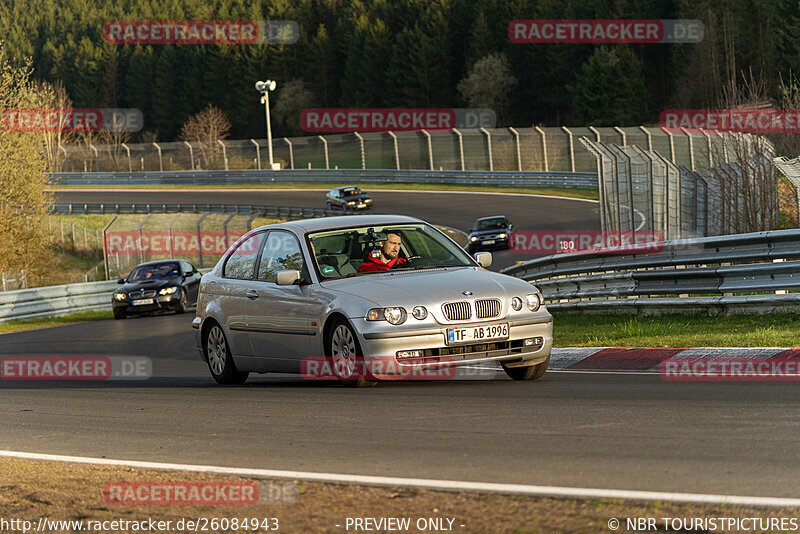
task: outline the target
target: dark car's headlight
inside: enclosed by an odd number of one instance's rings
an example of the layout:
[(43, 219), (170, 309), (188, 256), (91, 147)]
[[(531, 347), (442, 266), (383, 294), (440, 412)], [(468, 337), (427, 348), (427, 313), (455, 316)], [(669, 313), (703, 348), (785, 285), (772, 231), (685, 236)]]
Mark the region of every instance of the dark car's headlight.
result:
[(166, 295), (175, 293), (178, 289), (178, 287), (176, 286), (171, 286), (173, 287), (168, 287), (160, 289), (159, 292), (160, 295)]
[(505, 239), (507, 236), (507, 234), (505, 233), (501, 233), (497, 235), (496, 238), (501, 239)]
[(407, 319), (407, 313), (405, 309), (401, 307), (389, 307), (385, 308), (375, 308), (368, 311), (366, 318), (369, 321), (378, 321), (385, 320), (391, 324), (396, 325), (402, 324)]
[(126, 299), (127, 297), (128, 296), (124, 293), (114, 293), (114, 299), (117, 301), (121, 301)]
[(472, 236), (468, 239), (472, 242), (478, 241), (477, 240), (478, 238), (474, 236)]

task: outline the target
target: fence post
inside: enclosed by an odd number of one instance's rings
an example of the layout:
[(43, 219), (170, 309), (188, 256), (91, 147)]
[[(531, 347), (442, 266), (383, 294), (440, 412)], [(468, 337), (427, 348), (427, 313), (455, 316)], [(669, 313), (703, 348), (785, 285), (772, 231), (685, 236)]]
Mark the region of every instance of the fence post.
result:
[(60, 150), (63, 151), (64, 155), (64, 167), (63, 171), (68, 172), (68, 154), (64, 146), (59, 146)]
[(325, 156), (326, 170), (330, 170), (329, 161), (328, 144), (326, 139), (323, 136), (319, 135), (318, 138), (321, 139), (324, 145), (324, 152)]
[(693, 139), (690, 133), (685, 127), (680, 127), (681, 131), (686, 134), (689, 142), (690, 162), (690, 170), (694, 172), (695, 170), (695, 164)]
[(152, 212), (150, 210), (150, 205), (148, 205), (148, 213), (142, 221), (139, 226), (139, 237), (138, 254), (140, 263), (144, 261), (144, 257), (142, 249), (143, 233), (143, 229), (148, 220), (152, 216)]
[(88, 231), (87, 227), (84, 227), (84, 247), (88, 249)]
[[(161, 148), (157, 143), (153, 142), (153, 144), (156, 148), (158, 152), (159, 158), (159, 171), (163, 173), (163, 161)], [(142, 160), (143, 162), (143, 157)]]
[(712, 145), (710, 136), (704, 129), (700, 129), (700, 132), (703, 134), (707, 141), (708, 159), (708, 163), (709, 167), (713, 167), (713, 162)]
[(643, 126), (639, 126), (640, 129), (644, 132), (647, 137), (648, 143), (648, 151), (652, 151), (652, 140), (651, 133)]
[(365, 164), (365, 148), (364, 141), (363, 137), (357, 132), (354, 132), (355, 136), (359, 139), (360, 145), (361, 160), (362, 166), (362, 170), (366, 169)]
[(490, 172), (493, 172), (493, 153), (491, 139), (491, 135), (489, 131), (484, 127), (479, 128), (487, 137), (488, 148), (489, 162)]
[(391, 131), (387, 131), (388, 134), (393, 138), (393, 142), (396, 162), (396, 170), (400, 170), (399, 150), (397, 136)]
[(289, 148), (290, 162), (290, 167), (292, 170), (295, 168), (294, 164), (293, 149), (293, 145), (291, 141), (288, 138), (284, 137), (283, 140), (287, 143)]
[(60, 221), (60, 225), (61, 243), (63, 244), (65, 240), (64, 233), (64, 222), (62, 218)]
[(667, 135), (669, 139), (670, 149), (670, 159), (673, 164), (675, 164), (675, 157), (674, 138), (671, 132), (669, 132), (666, 128), (662, 127), (661, 126), (661, 130), (665, 132)]
[(235, 212), (232, 214), (224, 221), (223, 226), (225, 242), (225, 244), (226, 250), (230, 245), (229, 241), (228, 226), (229, 222), (231, 221), (234, 216), (236, 216)]
[(223, 151), (223, 155), (224, 167), (226, 171), (229, 170), (228, 164), (228, 160), (227, 156), (226, 147), (224, 143), (221, 139), (216, 140), (222, 147)]
[[(569, 147), (571, 167), (571, 172), (575, 172), (575, 157), (573, 136), (572, 132), (565, 126), (562, 126), (562, 129), (567, 133), (569, 141)], [(518, 145), (518, 155), (519, 153), (519, 143)], [(520, 166), (520, 171), (522, 170)]]
[(96, 171), (98, 172), (100, 171), (99, 166), (99, 157), (98, 152), (96, 148), (94, 145), (90, 143), (89, 146), (91, 150), (95, 153)]
[(179, 211), (176, 216), (170, 221), (169, 228), (170, 253), (170, 257), (174, 259), (174, 245), (173, 230), (174, 224), (180, 216), (181, 214)]
[(547, 146), (545, 132), (538, 126), (534, 127), (541, 136), (543, 150), (544, 166), (545, 172), (549, 172), (549, 167), (547, 150)]
[(620, 127), (616, 126), (614, 128), (615, 132), (616, 131), (621, 135), (622, 141), (622, 146), (627, 146), (627, 141), (626, 134)]
[(129, 166), (129, 172), (132, 173), (132, 163), (131, 159), (130, 150), (127, 144), (122, 142), (121, 146), (126, 149)]
[(197, 237), (199, 246), (199, 264), (200, 268), (203, 268), (203, 251), (201, 230), (201, 226), (203, 221), (206, 217), (210, 215), (210, 213), (204, 213), (200, 218), (196, 224)]
[(256, 157), (257, 163), (257, 169), (261, 171), (261, 162), (260, 151), (260, 147), (257, 141), (251, 138), (250, 141), (255, 145), (257, 153), (257, 159)]
[(21, 275), (21, 283), (22, 289), (27, 289), (27, 283), (26, 270), (22, 268)]
[(7, 282), (6, 273), (4, 272), (2, 272), (2, 290), (5, 291), (7, 290)]
[(429, 166), (430, 170), (434, 170), (433, 158), (432, 145), (431, 137), (429, 133), (425, 129), (421, 129), (421, 133), (426, 136), (427, 140), (428, 149), (429, 155)]
[(587, 137), (582, 137), (578, 139), (590, 153), (591, 152), (595, 157), (597, 169), (598, 185), (600, 222), (601, 230), (606, 230), (611, 226), (608, 214), (606, 210), (607, 196), (604, 180), (603, 169), (603, 160), (605, 156)]
[(463, 172), (465, 169), (464, 151), (463, 146), (463, 140), (461, 132), (458, 129), (454, 128), (452, 130), (458, 137), (459, 149), (461, 168)]
[(194, 172), (195, 168), (193, 157), (193, 148), (189, 142), (184, 140), (184, 144), (188, 147), (190, 152), (191, 168)]
[(600, 143), (601, 141), (601, 136), (599, 132), (595, 127), (591, 126), (588, 127), (588, 128), (591, 132), (595, 134), (596, 138), (596, 142)]

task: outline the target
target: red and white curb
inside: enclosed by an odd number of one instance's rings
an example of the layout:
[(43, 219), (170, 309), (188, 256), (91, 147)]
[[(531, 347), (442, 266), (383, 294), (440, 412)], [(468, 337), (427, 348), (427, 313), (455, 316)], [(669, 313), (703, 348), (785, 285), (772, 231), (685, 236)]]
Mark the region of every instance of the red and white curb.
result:
[(682, 359), (712, 359), (728, 360), (733, 358), (740, 359), (766, 359), (775, 358), (779, 359), (800, 358), (800, 348), (760, 347), (748, 347), (744, 348), (728, 347), (663, 348), (657, 347), (565, 347), (552, 349), (549, 370), (604, 371), (633, 371), (658, 373), (661, 362), (671, 358)]

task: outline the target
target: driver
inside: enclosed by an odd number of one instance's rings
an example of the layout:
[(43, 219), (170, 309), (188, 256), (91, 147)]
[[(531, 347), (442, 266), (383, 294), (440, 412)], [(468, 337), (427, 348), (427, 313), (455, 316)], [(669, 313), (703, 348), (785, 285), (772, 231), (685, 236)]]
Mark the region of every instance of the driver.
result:
[(409, 262), (407, 258), (398, 257), (401, 244), (401, 237), (398, 233), (388, 232), (386, 240), (382, 242), (379, 252), (379, 257), (373, 257), (370, 255), (363, 264), (359, 267), (358, 272), (367, 272), (388, 270), (394, 268), (407, 267)]

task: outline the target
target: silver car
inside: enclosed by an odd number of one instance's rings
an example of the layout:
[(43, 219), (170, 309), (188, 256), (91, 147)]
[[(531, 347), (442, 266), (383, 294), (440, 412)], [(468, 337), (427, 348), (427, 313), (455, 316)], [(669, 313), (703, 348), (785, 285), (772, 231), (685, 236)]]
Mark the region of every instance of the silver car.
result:
[[(451, 378), (453, 369), (490, 361), (498, 361), (513, 380), (531, 380), (543, 376), (548, 366), (552, 344), (552, 320), (537, 289), (525, 281), (483, 269), (491, 264), (491, 253), (478, 253), (474, 258), (434, 226), (414, 217), (380, 215), (331, 217), (282, 223), (257, 228), (242, 236), (201, 281), (194, 327), (199, 351), (218, 383), (243, 383), (251, 372), (299, 373), (310, 379), (329, 378), (353, 385), (371, 385), (380, 380), (420, 377)], [(390, 234), (399, 260), (384, 265), (379, 258)]]

